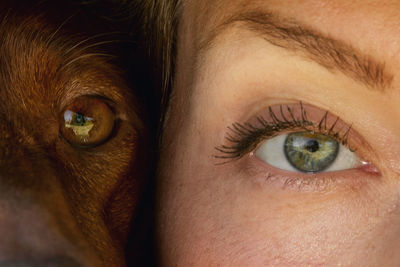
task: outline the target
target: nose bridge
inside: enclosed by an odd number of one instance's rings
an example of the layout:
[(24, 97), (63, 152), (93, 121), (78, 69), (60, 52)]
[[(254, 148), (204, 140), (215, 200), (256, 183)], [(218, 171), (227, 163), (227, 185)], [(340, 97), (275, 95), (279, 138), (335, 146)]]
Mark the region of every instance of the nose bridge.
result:
[(36, 145), (26, 144), (22, 138), (16, 135), (11, 132), (7, 133), (3, 133), (0, 138), (0, 194), (7, 194), (8, 191), (15, 192), (22, 190), (26, 192), (32, 192), (38, 190), (44, 190), (44, 188), (49, 186), (49, 183), (55, 182), (55, 175), (48, 160)]
[(54, 119), (54, 114), (49, 111), (38, 112), (30, 109), (30, 112), (24, 112), (12, 110), (5, 110), (2, 104), (0, 104), (0, 166), (4, 163), (10, 165), (8, 162), (17, 158), (21, 159), (29, 157), (32, 162), (40, 158), (47, 157), (51, 151), (51, 145), (58, 137), (58, 131), (59, 129), (57, 120)]
[[(31, 115), (9, 114), (14, 112), (2, 112), (4, 108), (0, 108), (0, 179), (3, 178), (0, 183), (3, 183), (5, 178), (12, 176), (16, 176), (23, 175), (25, 184), (29, 183), (30, 178), (40, 174), (51, 172), (51, 163), (48, 158), (50, 150), (45, 145), (38, 134), (36, 127), (32, 123)], [(32, 178), (36, 183), (40, 182), (36, 178)], [(43, 178), (52, 176), (46, 174)], [(15, 183), (18, 180), (13, 179)]]
[(33, 139), (34, 134), (33, 130), (29, 129), (29, 124), (23, 120), (16, 118), (19, 115), (14, 116), (15, 118), (11, 118), (12, 114), (3, 113), (3, 109), (0, 109), (0, 166), (3, 161), (11, 160), (18, 156), (22, 153), (29, 147), (34, 148), (35, 144), (34, 137)]

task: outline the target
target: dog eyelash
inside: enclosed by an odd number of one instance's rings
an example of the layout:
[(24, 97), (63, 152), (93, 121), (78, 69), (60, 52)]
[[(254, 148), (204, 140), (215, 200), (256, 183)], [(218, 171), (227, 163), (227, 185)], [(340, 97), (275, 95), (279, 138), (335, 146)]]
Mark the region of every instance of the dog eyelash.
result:
[[(320, 120), (316, 123), (308, 119), (306, 109), (300, 101), (300, 115), (296, 117), (292, 108), (288, 105), (279, 105), (279, 114), (281, 118), (278, 117), (275, 111), (270, 106), (268, 109), (269, 122), (265, 117), (261, 116), (256, 117), (257, 125), (250, 123), (246, 123), (242, 124), (237, 122), (228, 127), (228, 131), (225, 138), (228, 144), (215, 147), (218, 153), (214, 157), (218, 159), (226, 159), (222, 164), (233, 160), (239, 159), (255, 150), (260, 143), (276, 136), (280, 133), (286, 131), (306, 131), (315, 134), (323, 134), (331, 137), (343, 145), (348, 146), (348, 136), (353, 126), (342, 127), (338, 129), (337, 124), (340, 119), (337, 115), (332, 124), (328, 125), (328, 115), (330, 114), (327, 110)], [(285, 109), (289, 116), (283, 114)]]

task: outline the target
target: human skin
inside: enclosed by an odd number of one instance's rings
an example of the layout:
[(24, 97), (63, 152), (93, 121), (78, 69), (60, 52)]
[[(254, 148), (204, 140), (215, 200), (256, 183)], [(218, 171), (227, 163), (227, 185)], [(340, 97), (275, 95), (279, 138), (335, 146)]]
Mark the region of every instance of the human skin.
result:
[[(183, 5), (178, 34), (177, 59), (175, 82), (164, 128), (158, 184), (157, 232), (161, 265), (169, 266), (400, 266), (400, 221), (399, 191), (400, 187), (400, 136), (399, 79), (400, 3), (396, 1), (238, 1), (198, 1), (186, 0)], [(325, 111), (340, 117), (341, 123), (351, 128), (347, 144), (366, 165), (337, 171), (308, 174), (281, 170), (263, 161), (253, 154), (265, 141), (260, 141), (252, 150), (235, 159), (221, 162), (219, 148), (230, 145), (226, 138), (230, 127), (234, 122), (245, 123), (255, 116), (268, 116), (268, 106), (292, 103), (299, 108), (301, 102), (309, 110), (309, 117), (320, 118)], [(325, 54), (304, 52), (301, 41), (311, 41), (300, 34), (300, 39), (266, 37), (240, 21), (227, 25), (222, 31), (220, 26), (239, 14), (262, 13), (295, 29), (297, 25), (319, 36), (315, 42), (322, 43), (321, 39), (328, 38), (339, 51), (353, 51), (344, 56), (359, 55), (362, 62), (375, 62), (364, 69), (364, 77), (348, 70), (340, 59), (334, 67), (333, 60)]]

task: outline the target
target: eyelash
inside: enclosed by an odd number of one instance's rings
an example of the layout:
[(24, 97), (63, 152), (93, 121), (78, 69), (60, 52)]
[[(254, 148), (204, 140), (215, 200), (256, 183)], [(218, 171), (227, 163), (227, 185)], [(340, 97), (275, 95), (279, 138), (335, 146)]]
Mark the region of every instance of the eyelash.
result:
[[(214, 158), (226, 160), (222, 164), (229, 162), (231, 160), (239, 159), (255, 150), (260, 143), (273, 137), (284, 131), (290, 131), (303, 130), (311, 133), (322, 134), (332, 137), (338, 142), (348, 147), (348, 136), (353, 126), (344, 127), (337, 129), (337, 124), (340, 119), (337, 115), (332, 125), (327, 125), (327, 119), (330, 114), (327, 110), (318, 123), (308, 120), (306, 107), (300, 101), (299, 105), (301, 115), (296, 119), (292, 108), (288, 105), (279, 105), (279, 111), (280, 119), (270, 106), (268, 109), (268, 116), (273, 121), (269, 122), (264, 116), (258, 116), (256, 119), (259, 125), (248, 123), (243, 124), (236, 122), (228, 127), (228, 131), (225, 138), (230, 145), (222, 145), (215, 148), (219, 154)], [(289, 116), (284, 115), (285, 108)], [(354, 152), (354, 149), (349, 149)]]

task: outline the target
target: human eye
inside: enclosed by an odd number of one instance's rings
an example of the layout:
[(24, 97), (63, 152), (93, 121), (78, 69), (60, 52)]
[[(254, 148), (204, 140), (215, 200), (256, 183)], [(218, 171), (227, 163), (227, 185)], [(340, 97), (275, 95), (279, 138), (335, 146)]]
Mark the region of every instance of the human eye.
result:
[(292, 180), (296, 177), (296, 183), (301, 184), (303, 179), (309, 183), (311, 178), (314, 182), (328, 174), (331, 181), (337, 174), (342, 178), (354, 171), (363, 172), (376, 175), (380, 172), (370, 163), (361, 156), (365, 151), (358, 152), (358, 147), (362, 147), (364, 143), (360, 135), (353, 130), (351, 125), (347, 124), (338, 117), (328, 112), (310, 105), (304, 105), (300, 102), (295, 104), (276, 105), (268, 107), (262, 114), (255, 117), (244, 123), (234, 123), (229, 127), (226, 136), (227, 143), (216, 148), (218, 152), (217, 158), (226, 163), (249, 156), (248, 160), (257, 160), (267, 166), (268, 177), (280, 177)]
[(360, 159), (357, 154), (331, 136), (325, 134), (315, 133), (307, 131), (297, 131), (292, 133), (279, 135), (268, 140), (262, 143), (258, 149), (254, 152), (257, 157), (266, 163), (283, 170), (306, 173), (314, 173), (345, 170), (359, 167), (367, 163)]

